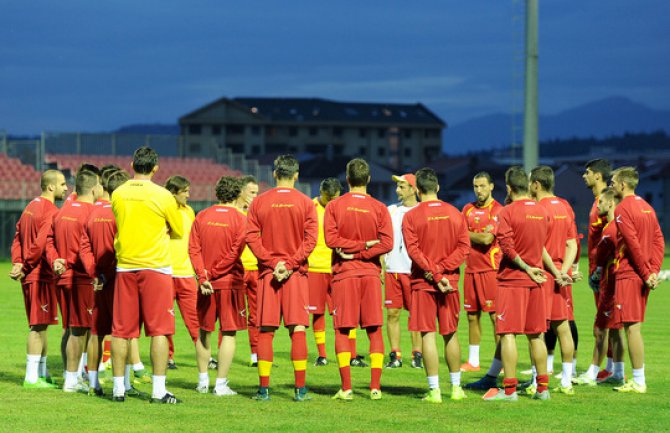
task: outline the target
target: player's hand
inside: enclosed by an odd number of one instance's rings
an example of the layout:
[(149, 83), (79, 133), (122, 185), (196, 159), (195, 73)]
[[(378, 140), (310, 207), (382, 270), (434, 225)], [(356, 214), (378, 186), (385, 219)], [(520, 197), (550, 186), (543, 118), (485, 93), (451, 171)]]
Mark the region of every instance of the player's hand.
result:
[(573, 266), (572, 269), (572, 278), (573, 282), (577, 282), (582, 280), (583, 278), (583, 274), (580, 272), (578, 267), (577, 266)]
[(658, 286), (659, 282), (658, 276), (656, 273), (652, 273), (645, 282), (645, 284), (648, 288), (652, 290), (656, 288)]
[(455, 290), (451, 285), (449, 280), (445, 277), (443, 277), (437, 284), (438, 289), (443, 293), (447, 293), (452, 292)]
[(92, 283), (94, 292), (97, 291), (101, 291), (103, 288), (104, 283), (97, 277), (93, 279)]
[(573, 282), (572, 278), (566, 273), (560, 273), (558, 277), (557, 276), (556, 281), (561, 287), (565, 287), (569, 285)]
[(533, 281), (538, 284), (541, 284), (547, 281), (547, 278), (543, 270), (539, 268), (533, 267), (527, 267), (526, 272)]
[(349, 253), (345, 253), (341, 248), (336, 248), (336, 252), (342, 259), (347, 260), (352, 260), (354, 257), (354, 255)]
[(284, 261), (279, 261), (281, 262), (278, 262), (273, 272), (273, 275), (275, 279), (279, 282), (281, 282), (285, 280), (290, 276), (290, 272), (289, 271), (286, 267)]
[(22, 263), (13, 263), (12, 268), (9, 273), (9, 277), (15, 280), (19, 280), (19, 279), (23, 278), (24, 274), (23, 271), (23, 267)]
[(210, 295), (214, 293), (214, 290), (212, 286), (210, 281), (205, 281), (200, 284), (200, 291), (202, 295)]
[(375, 245), (380, 243), (380, 240), (378, 239), (374, 239), (376, 240), (371, 240), (366, 242), (366, 249), (368, 249)]
[(66, 270), (65, 261), (65, 259), (59, 258), (55, 260), (54, 259), (53, 268), (54, 272), (59, 276), (63, 274)]
[(424, 274), (424, 278), (428, 281), (432, 282), (434, 280), (433, 275), (431, 272), (425, 272)]

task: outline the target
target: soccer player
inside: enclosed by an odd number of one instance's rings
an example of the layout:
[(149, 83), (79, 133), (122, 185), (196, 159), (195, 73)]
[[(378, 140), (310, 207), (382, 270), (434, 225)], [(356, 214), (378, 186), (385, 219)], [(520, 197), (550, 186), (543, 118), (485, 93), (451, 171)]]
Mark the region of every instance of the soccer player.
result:
[(439, 324), (439, 331), (444, 341), (444, 355), (450, 371), (451, 383), (451, 400), (459, 400), (467, 398), (460, 384), (460, 346), (456, 336), (460, 306), (458, 287), (461, 266), (469, 253), (470, 247), (467, 222), (462, 214), (455, 207), (437, 199), (439, 187), (436, 174), (432, 169), (424, 168), (416, 171), (416, 184), (421, 203), (406, 214), (402, 226), (403, 237), (412, 262), (410, 315), (409, 330), (416, 332), (420, 332), (429, 392), (422, 400), (433, 403), (441, 403), (442, 399), (439, 383), (439, 362), (436, 341), (436, 318)]
[(27, 340), (26, 372), (23, 384), (24, 388), (55, 388), (47, 372), (47, 327), (58, 323), (57, 304), (57, 297), (53, 273), (50, 265), (46, 259), (45, 252), (47, 237), (54, 216), (59, 210), (54, 204), (54, 200), (62, 200), (67, 190), (66, 180), (61, 172), (56, 170), (46, 170), (40, 178), (41, 194), (28, 204), (19, 219), (11, 249), (12, 268), (9, 274), (10, 278), (21, 282), (28, 324), (30, 328)]
[[(383, 266), (387, 328), (387, 334), (391, 350), (386, 368), (397, 368), (402, 367), (402, 354), (400, 346), (400, 315), (403, 308), (409, 311), (412, 294), (410, 275), (412, 271), (412, 262), (407, 252), (402, 231), (402, 224), (405, 214), (417, 205), (417, 197), (416, 180), (414, 174), (405, 174), (401, 176), (393, 175), (392, 179), (396, 182), (396, 193), (400, 202), (387, 207), (391, 216), (394, 233), (393, 237), (394, 241), (393, 249), (383, 257)], [(421, 334), (417, 332), (411, 332), (412, 344), (412, 367), (423, 368), (421, 346), (422, 348)]]
[(312, 323), (315, 340), (317, 346), (318, 356), (314, 364), (316, 366), (324, 366), (328, 364), (326, 350), (325, 313), (327, 303), (330, 308), (332, 301), (329, 300), (331, 291), (332, 271), (332, 251), (325, 243), (323, 223), (326, 205), (341, 194), (342, 187), (338, 178), (327, 178), (320, 183), (320, 195), (313, 200), (318, 219), (318, 237), (316, 245), (308, 259), (309, 268), (308, 270), (309, 298), (310, 313), (312, 314)]
[(575, 345), (570, 328), (569, 321), (575, 319), (571, 316), (573, 303), (571, 286), (565, 282), (571, 282), (570, 274), (577, 252), (577, 234), (574, 213), (568, 202), (554, 195), (554, 172), (549, 166), (539, 166), (531, 170), (529, 189), (532, 197), (547, 211), (550, 223), (545, 248), (549, 256), (544, 259), (545, 266), (550, 272), (544, 285), (545, 294), (547, 319), (550, 323), (551, 330), (556, 334), (561, 346), (562, 366), (561, 385), (553, 391), (571, 395), (575, 393), (571, 381), (573, 373), (573, 360)]
[(496, 276), (502, 254), (495, 236), (498, 225), (497, 216), (503, 206), (492, 197), (494, 184), (490, 174), (486, 172), (478, 172), (473, 179), (473, 188), (476, 200), (466, 205), (462, 211), (466, 218), (471, 248), (466, 262), (463, 293), (464, 299), (464, 308), (467, 313), (469, 334), (469, 342), (468, 361), (461, 366), (461, 372), (472, 372), (480, 370), (479, 350), (481, 339), (481, 312), (489, 313), (496, 345), (499, 337), (495, 334), (495, 299), (497, 288)]
[(294, 369), (295, 386), (294, 400), (300, 402), (310, 399), (305, 384), (307, 357), (307, 348), (305, 330), (309, 323), (309, 298), (307, 278), (307, 258), (314, 248), (318, 237), (318, 221), (313, 201), (294, 188), (299, 172), (299, 162), (291, 155), (281, 155), (275, 160), (273, 173), (277, 186), (258, 196), (250, 205), (247, 224), (246, 242), (258, 260), (259, 271), (258, 292), (258, 325), (260, 329), (258, 348), (259, 389), (254, 399), (264, 401), (269, 399), (269, 386), (273, 355), (272, 343), (275, 333), (282, 321), (288, 329), (291, 340), (291, 357)]
[[(244, 279), (244, 288), (247, 304), (247, 328), (250, 350), (250, 357), (249, 366), (254, 367), (258, 367), (258, 343), (259, 329), (257, 323), (258, 308), (257, 303), (258, 271), (258, 261), (251, 251), (248, 246), (245, 246), (241, 258), (245, 270)], [(240, 193), (236, 201), (236, 206), (246, 217), (250, 205), (258, 194), (259, 190), (258, 180), (253, 176), (247, 175), (240, 178), (241, 185), (242, 185)]]
[(229, 396), (237, 394), (228, 385), (228, 375), (235, 351), (236, 343), (236, 331), (246, 328), (246, 313), (244, 297), (244, 270), (240, 257), (245, 244), (244, 240), (246, 233), (246, 217), (239, 212), (234, 203), (240, 194), (241, 184), (236, 177), (222, 176), (216, 184), (216, 194), (219, 204), (210, 207), (199, 213), (194, 222), (189, 241), (189, 255), (195, 269), (200, 288), (197, 307), (200, 326), (199, 336), (196, 342), (197, 360), (199, 375), (197, 391), (206, 394), (209, 390), (208, 366), (211, 356), (210, 336), (216, 325), (218, 318), (222, 338), (219, 346), (217, 366), (217, 376), (213, 394), (217, 396)]
[(614, 219), (614, 210), (619, 201), (613, 189), (609, 188), (600, 193), (597, 207), (598, 215), (607, 221), (603, 228), (596, 252), (596, 267), (588, 282), (598, 294), (599, 298), (594, 327), (594, 333), (595, 341), (592, 362), (587, 371), (572, 381), (576, 384), (594, 386), (596, 385), (600, 366), (605, 356), (607, 343), (609, 334), (612, 334), (609, 340), (612, 344), (612, 350), (614, 357), (614, 374), (602, 379), (600, 383), (612, 383), (623, 386), (624, 376), (624, 365), (623, 358), (624, 352), (622, 336), (622, 326), (618, 319), (618, 312), (614, 301), (615, 289), (615, 260), (617, 249), (617, 231)]
[[(178, 208), (182, 218), (183, 228), (183, 237), (170, 240), (170, 254), (172, 262), (172, 278), (174, 289), (174, 297), (177, 302), (181, 316), (192, 340), (195, 345), (198, 338), (199, 326), (197, 308), (197, 299), (198, 285), (195, 279), (195, 273), (189, 257), (188, 246), (191, 227), (195, 218), (195, 214), (192, 208), (187, 203), (190, 196), (190, 182), (182, 176), (174, 175), (167, 179), (165, 188), (172, 193), (178, 204)], [(168, 359), (168, 369), (177, 369), (173, 358), (174, 350), (173, 336), (168, 335), (169, 354)]]
[(544, 293), (541, 284), (547, 280), (541, 263), (544, 251), (544, 241), (547, 237), (549, 221), (546, 211), (540, 204), (530, 199), (528, 191), (529, 185), (527, 175), (521, 167), (513, 166), (505, 174), (506, 189), (511, 202), (498, 213), (499, 224), (497, 236), (503, 255), (498, 274), (498, 290), (496, 302), (496, 332), (500, 337), (502, 360), (504, 371), (503, 389), (492, 389), (482, 398), (487, 401), (518, 401), (516, 370), (518, 356), (516, 342), (516, 335), (525, 334), (529, 340), (532, 359), (537, 370), (537, 388), (533, 398), (545, 400), (549, 398), (548, 384), (549, 380), (546, 370), (546, 347), (541, 335), (546, 329), (546, 318)]
[(617, 266), (615, 270), (615, 303), (620, 310), (619, 320), (623, 324), (628, 343), (628, 350), (631, 362), (633, 378), (621, 387), (614, 387), (615, 391), (624, 392), (645, 393), (647, 389), (644, 371), (644, 345), (641, 333), (641, 324), (644, 320), (649, 291), (656, 288), (659, 282), (658, 277), (664, 255), (664, 240), (655, 211), (645, 200), (634, 193), (640, 179), (637, 170), (632, 167), (620, 167), (612, 173), (611, 186), (621, 200), (614, 213), (617, 230)]
[(85, 256), (80, 255), (82, 240), (85, 235), (86, 225), (95, 203), (102, 194), (102, 188), (100, 184), (99, 171), (79, 170), (75, 179), (76, 200), (66, 203), (54, 217), (52, 228), (47, 238), (46, 255), (58, 277), (57, 286), (65, 300), (64, 308), (69, 334), (66, 349), (67, 360), (63, 390), (67, 392), (87, 392), (88, 388), (78, 375), (80, 360), (86, 347), (88, 334), (91, 328), (94, 305), (94, 280), (87, 271), (95, 264), (84, 262)]
[(384, 345), (381, 327), (383, 323), (381, 284), (381, 256), (393, 248), (393, 227), (387, 207), (367, 194), (367, 186), (370, 181), (370, 168), (366, 161), (357, 157), (346, 164), (346, 176), (350, 191), (328, 204), (324, 218), (324, 225), (326, 244), (337, 252), (333, 256), (333, 280), (332, 285), (333, 319), (335, 331), (335, 347), (337, 355), (341, 381), (341, 388), (333, 398), (352, 401), (353, 393), (351, 388), (349, 331), (359, 326), (365, 329), (370, 341), (371, 378), (370, 387), (370, 396), (372, 400), (378, 400), (382, 398), (380, 381), (382, 372), (384, 349)]
[(113, 380), (113, 401), (121, 402), (125, 401), (124, 373), (129, 340), (140, 336), (140, 320), (144, 325), (146, 335), (151, 337), (151, 356), (153, 368), (151, 403), (175, 404), (181, 402), (174, 395), (166, 390), (165, 385), (168, 354), (167, 335), (174, 334), (174, 315), (169, 238), (180, 238), (183, 234), (183, 224), (176, 200), (170, 192), (150, 180), (158, 169), (158, 153), (149, 147), (141, 147), (134, 152), (133, 163), (134, 177), (114, 191), (111, 202), (118, 229), (115, 244), (117, 271), (114, 299), (112, 338)]

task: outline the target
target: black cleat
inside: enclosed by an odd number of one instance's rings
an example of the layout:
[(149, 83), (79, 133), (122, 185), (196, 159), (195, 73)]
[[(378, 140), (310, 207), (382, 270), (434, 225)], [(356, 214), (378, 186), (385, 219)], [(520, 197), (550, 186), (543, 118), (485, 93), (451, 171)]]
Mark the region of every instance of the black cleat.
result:
[(351, 359), (350, 362), (350, 366), (353, 367), (368, 367), (368, 364), (364, 361), (364, 357), (359, 355), (357, 355), (357, 356)]
[(211, 357), (208, 363), (208, 369), (213, 370), (217, 370), (218, 368), (218, 362), (216, 359), (212, 358)]
[(328, 362), (327, 358), (319, 356), (316, 360), (314, 364), (316, 366), (325, 366), (329, 363)]
[(419, 368), (417, 369), (423, 368), (423, 360), (422, 353), (420, 352), (413, 352), (411, 364), (412, 368)]
[(113, 395), (112, 397), (112, 401), (114, 402), (121, 403), (125, 402), (126, 398), (125, 395), (117, 396), (118, 395)]
[(176, 363), (175, 363), (174, 359), (169, 359), (167, 364), (167, 368), (171, 370), (173, 370), (177, 369)]
[(390, 352), (389, 355), (389, 361), (386, 365), (385, 367), (388, 368), (398, 368), (402, 367), (402, 359), (398, 357), (396, 352)]
[(152, 397), (150, 400), (150, 403), (169, 404), (178, 404), (182, 403), (182, 400), (178, 399), (172, 394), (168, 392), (161, 398), (156, 398)]
[(259, 387), (257, 393), (253, 396), (251, 398), (252, 400), (261, 401), (269, 401), (270, 399), (269, 392), (269, 388), (267, 387)]

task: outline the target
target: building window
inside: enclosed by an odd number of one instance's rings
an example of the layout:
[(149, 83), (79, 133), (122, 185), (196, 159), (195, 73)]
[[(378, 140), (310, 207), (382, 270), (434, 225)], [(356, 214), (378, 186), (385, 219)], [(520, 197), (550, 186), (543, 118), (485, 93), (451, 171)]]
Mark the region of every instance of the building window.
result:
[(253, 155), (257, 155), (261, 153), (260, 146), (261, 145), (253, 145), (251, 149), (252, 156)]
[(202, 131), (202, 126), (197, 124), (192, 124), (194, 125), (189, 125), (188, 130), (189, 134), (192, 135), (200, 135)]
[(256, 136), (260, 135), (261, 128), (259, 126), (253, 125), (255, 126), (251, 126), (251, 131), (252, 135)]
[(387, 132), (385, 128), (378, 128), (377, 133), (378, 138), (385, 138), (386, 136), (386, 132)]
[(367, 129), (363, 128), (359, 128), (358, 134), (360, 138), (364, 138), (367, 137)]
[(201, 152), (201, 147), (200, 143), (189, 143), (189, 153), (192, 154), (200, 154)]
[(440, 134), (440, 129), (426, 129), (424, 133), (425, 138), (439, 138)]
[(316, 155), (325, 153), (327, 146), (323, 144), (307, 144), (305, 147), (306, 152), (308, 152)]
[(367, 149), (366, 146), (360, 146), (359, 149), (359, 155), (365, 157), (367, 153)]
[(314, 127), (310, 127), (309, 130), (309, 134), (310, 136), (314, 136), (318, 135), (318, 128)]
[(229, 135), (237, 135), (244, 134), (244, 125), (231, 124), (226, 126), (226, 133)]
[(379, 147), (377, 150), (378, 156), (380, 157), (384, 157), (386, 154), (386, 148), (384, 147)]
[(412, 148), (406, 147), (404, 150), (404, 156), (407, 157), (411, 157), (412, 155)]
[(221, 126), (216, 125), (212, 125), (211, 127), (212, 135), (220, 135), (221, 133)]
[(410, 129), (404, 129), (403, 132), (404, 138), (408, 138), (408, 139), (412, 137), (412, 130)]
[(342, 137), (343, 131), (341, 127), (334, 127), (333, 130), (333, 134), (334, 136), (339, 138)]
[(228, 143), (227, 147), (230, 148), (233, 153), (244, 153), (244, 144), (238, 143)]
[(298, 134), (298, 128), (296, 127), (289, 127), (289, 136), (292, 137), (296, 137)]

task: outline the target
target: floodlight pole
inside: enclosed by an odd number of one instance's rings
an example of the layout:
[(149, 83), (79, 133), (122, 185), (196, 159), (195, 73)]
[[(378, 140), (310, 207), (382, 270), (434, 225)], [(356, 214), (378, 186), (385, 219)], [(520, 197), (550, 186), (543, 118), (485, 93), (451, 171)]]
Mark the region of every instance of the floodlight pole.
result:
[(526, 58), (525, 81), (524, 129), (523, 150), (524, 169), (528, 172), (538, 164), (538, 0), (526, 0)]

